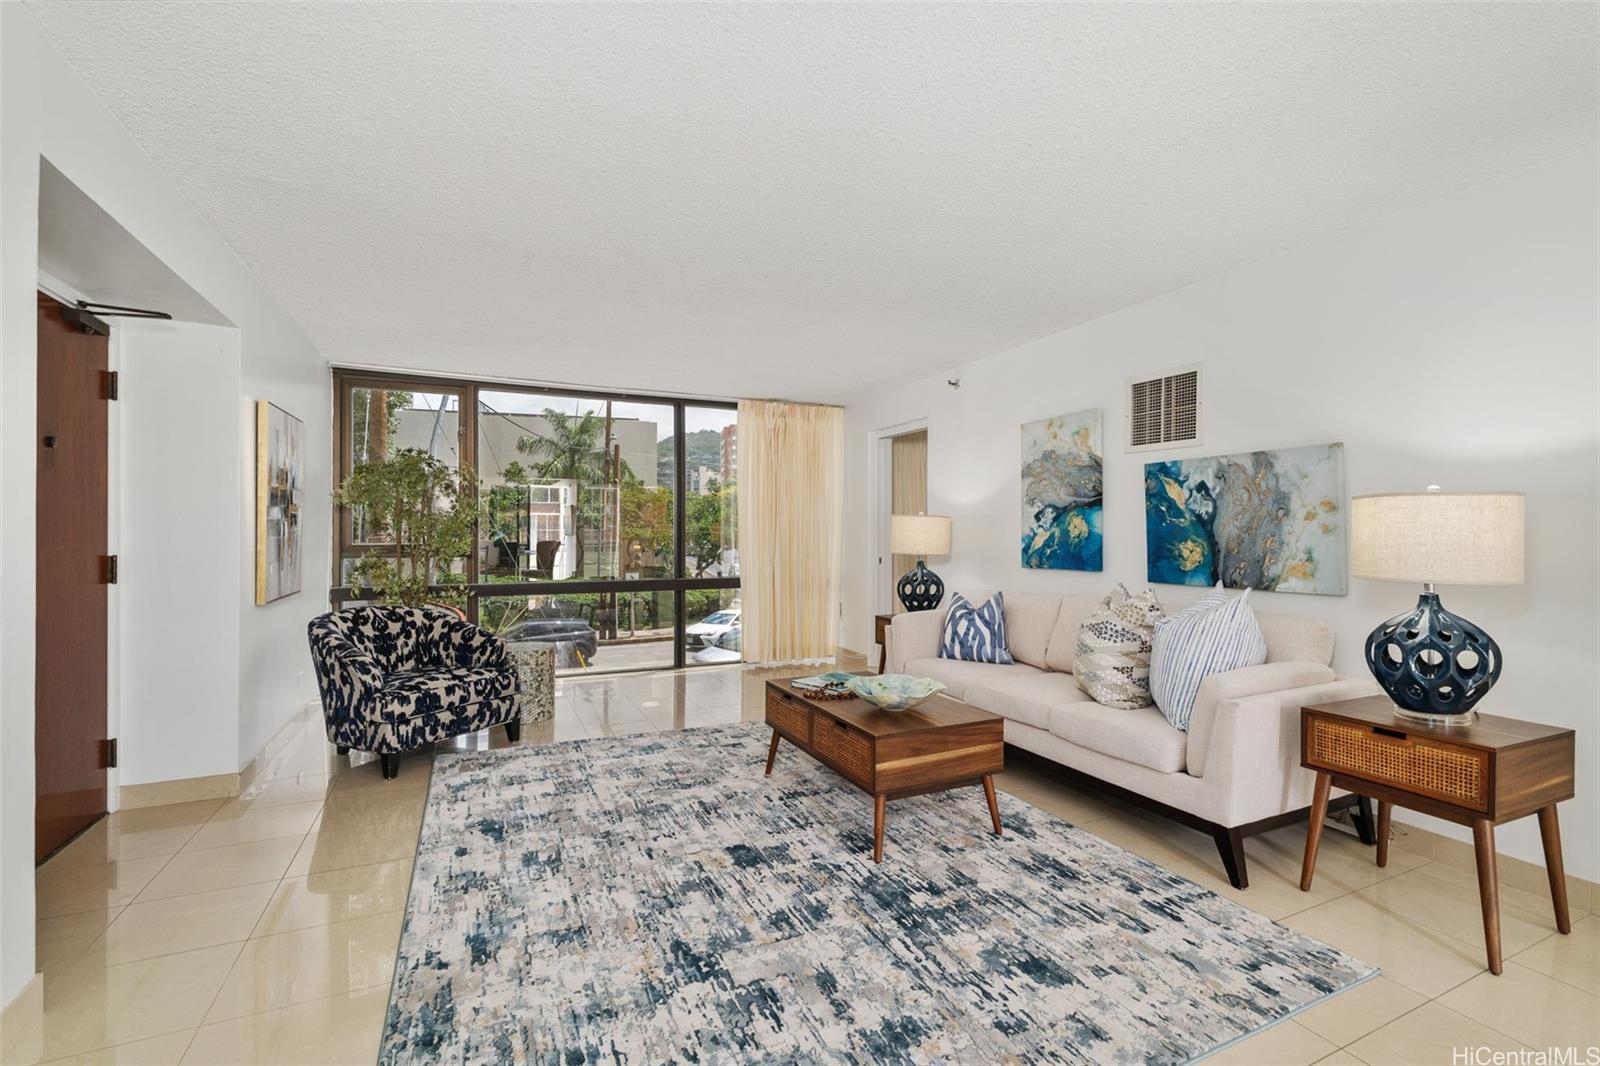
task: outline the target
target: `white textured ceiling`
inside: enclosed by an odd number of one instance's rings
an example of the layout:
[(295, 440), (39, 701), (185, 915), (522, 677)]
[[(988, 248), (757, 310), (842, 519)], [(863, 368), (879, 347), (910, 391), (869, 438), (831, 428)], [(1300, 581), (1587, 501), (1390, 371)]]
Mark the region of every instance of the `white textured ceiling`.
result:
[(551, 5), (35, 2), (31, 6), (54, 42), (331, 360), (706, 394), (847, 400), (869, 384), (938, 370), (1069, 326), (1299, 242), (1592, 143), (1596, 126), (1596, 8), (1593, 4)]

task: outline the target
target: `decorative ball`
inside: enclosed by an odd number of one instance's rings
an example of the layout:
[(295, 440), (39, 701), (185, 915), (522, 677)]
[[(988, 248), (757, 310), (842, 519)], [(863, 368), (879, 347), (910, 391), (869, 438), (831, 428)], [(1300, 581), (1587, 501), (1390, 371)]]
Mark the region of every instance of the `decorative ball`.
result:
[(1502, 663), (1499, 646), (1480, 628), (1443, 608), (1436, 593), (1424, 593), (1413, 611), (1384, 622), (1367, 637), (1366, 660), (1376, 680), (1397, 706), (1414, 712), (1445, 715), (1463, 714), (1471, 710), (1499, 678)]

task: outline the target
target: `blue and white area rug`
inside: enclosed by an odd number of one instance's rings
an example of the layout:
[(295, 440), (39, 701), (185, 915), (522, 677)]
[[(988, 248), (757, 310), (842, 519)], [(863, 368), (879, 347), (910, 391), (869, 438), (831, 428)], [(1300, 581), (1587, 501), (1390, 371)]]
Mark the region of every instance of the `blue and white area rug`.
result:
[(871, 799), (791, 747), (783, 746), (772, 778), (762, 777), (768, 730), (748, 725), (439, 756), (433, 774), (380, 1058), (382, 1063), (953, 1062), (1186, 1062), (1375, 975), (1374, 967), (1284, 927), (1012, 797), (1001, 796), (1005, 837), (993, 838), (979, 788), (890, 803), (885, 862), (871, 863)]

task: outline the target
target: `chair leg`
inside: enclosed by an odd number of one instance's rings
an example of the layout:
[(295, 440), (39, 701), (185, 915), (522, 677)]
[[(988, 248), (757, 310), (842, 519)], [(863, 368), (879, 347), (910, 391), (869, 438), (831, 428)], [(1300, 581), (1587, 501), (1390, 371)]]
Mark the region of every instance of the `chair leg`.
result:
[(1238, 828), (1217, 826), (1213, 831), (1213, 836), (1230, 882), (1235, 889), (1248, 889), (1248, 874), (1242, 834)]
[(1378, 840), (1373, 827), (1373, 815), (1370, 797), (1364, 796), (1358, 796), (1358, 800), (1354, 815), (1355, 828), (1361, 843), (1370, 846), (1374, 845)]
[(399, 765), (399, 754), (381, 753), (380, 760), (383, 779), (395, 779), (398, 773)]
[(350, 748), (345, 745), (336, 745), (336, 753), (340, 756), (345, 756), (349, 754)]
[(505, 729), (508, 740), (514, 743), (520, 741), (521, 725), (520, 720), (514, 719), (505, 723)]

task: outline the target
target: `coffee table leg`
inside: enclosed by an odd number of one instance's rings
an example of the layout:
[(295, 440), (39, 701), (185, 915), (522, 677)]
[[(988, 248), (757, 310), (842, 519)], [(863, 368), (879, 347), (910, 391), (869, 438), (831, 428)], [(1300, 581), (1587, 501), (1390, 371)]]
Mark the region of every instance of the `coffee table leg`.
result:
[(873, 859), (874, 863), (881, 863), (882, 859), (886, 816), (886, 796), (879, 792), (875, 795), (874, 824), (874, 852)]
[(774, 764), (775, 758), (779, 743), (780, 735), (776, 729), (774, 729), (771, 737), (765, 770), (765, 775), (770, 777)]
[(995, 788), (992, 775), (985, 774), (982, 780), (995, 835), (1002, 835), (1002, 829)]

